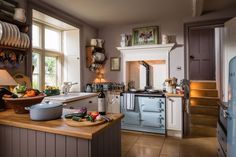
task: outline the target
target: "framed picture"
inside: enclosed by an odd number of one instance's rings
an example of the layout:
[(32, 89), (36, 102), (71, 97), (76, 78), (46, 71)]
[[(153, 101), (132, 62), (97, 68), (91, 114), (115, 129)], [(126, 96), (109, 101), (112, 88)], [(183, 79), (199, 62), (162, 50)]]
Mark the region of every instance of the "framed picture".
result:
[(118, 57), (111, 57), (110, 60), (110, 70), (113, 71), (120, 71), (120, 58)]
[(148, 27), (134, 28), (132, 34), (132, 44), (133, 46), (138, 45), (143, 45), (158, 44), (159, 31), (159, 27), (157, 26), (150, 26)]

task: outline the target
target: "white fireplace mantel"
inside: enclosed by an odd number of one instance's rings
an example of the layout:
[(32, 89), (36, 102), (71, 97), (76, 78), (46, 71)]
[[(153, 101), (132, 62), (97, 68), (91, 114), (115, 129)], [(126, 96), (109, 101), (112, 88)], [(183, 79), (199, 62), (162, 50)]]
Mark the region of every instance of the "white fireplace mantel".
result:
[(149, 45), (132, 46), (124, 47), (117, 47), (117, 49), (121, 51), (135, 50), (139, 49), (137, 50), (144, 49), (151, 49), (155, 48), (164, 49), (169, 52), (173, 47), (175, 44), (176, 43), (171, 43), (169, 44), (163, 44)]
[(165, 62), (166, 75), (165, 78), (169, 78), (170, 72), (170, 65), (169, 61), (170, 61), (169, 53), (173, 48), (176, 45), (173, 43), (169, 44), (165, 44), (149, 45), (136, 46), (122, 47), (117, 47), (117, 48), (121, 53), (122, 58), (123, 76), (123, 80), (126, 85), (127, 81), (127, 74), (126, 63), (130, 61), (150, 60), (164, 60)]

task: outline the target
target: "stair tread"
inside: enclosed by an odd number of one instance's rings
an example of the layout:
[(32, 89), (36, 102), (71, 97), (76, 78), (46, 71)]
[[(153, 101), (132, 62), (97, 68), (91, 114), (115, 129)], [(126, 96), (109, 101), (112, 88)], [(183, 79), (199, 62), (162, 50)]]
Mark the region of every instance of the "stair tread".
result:
[(212, 129), (216, 129), (216, 127), (214, 126), (209, 126), (197, 124), (190, 124), (191, 129), (192, 127), (197, 128), (203, 128)]
[(191, 96), (190, 99), (192, 98), (203, 99), (217, 99), (218, 101), (219, 97), (210, 97), (196, 96)]
[(215, 119), (217, 120), (219, 118), (217, 116), (209, 115), (201, 114), (197, 114), (191, 113), (190, 115), (190, 119), (191, 117), (198, 118), (202, 118)]
[(196, 83), (194, 82), (199, 83), (216, 83), (216, 81), (214, 80), (190, 80), (190, 83)]
[(192, 127), (190, 129), (190, 136), (193, 137), (216, 137), (216, 133), (217, 131), (216, 127), (212, 126), (200, 125), (195, 125), (197, 124), (193, 125), (191, 124)]
[(210, 89), (206, 88), (192, 88), (189, 90), (193, 90), (204, 91), (208, 91), (217, 92), (219, 90), (215, 89), (212, 89), (208, 88)]
[(190, 107), (197, 108), (205, 108), (214, 109), (218, 109), (218, 105), (217, 104), (215, 105), (190, 105)]

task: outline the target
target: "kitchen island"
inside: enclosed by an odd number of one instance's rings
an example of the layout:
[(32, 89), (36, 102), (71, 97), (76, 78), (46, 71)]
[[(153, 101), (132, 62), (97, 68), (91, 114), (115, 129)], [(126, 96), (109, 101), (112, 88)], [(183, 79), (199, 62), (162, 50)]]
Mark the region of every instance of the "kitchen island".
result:
[(88, 127), (71, 127), (66, 124), (64, 119), (60, 119), (48, 121), (32, 121), (29, 116), (29, 114), (15, 114), (13, 110), (10, 109), (0, 113), (0, 156), (3, 157), (37, 157), (45, 157), (43, 156), (52, 157), (95, 157), (99, 156), (120, 157), (121, 155), (121, 129), (120, 122), (123, 117), (123, 114), (108, 114), (109, 117), (112, 117), (113, 121), (108, 123), (108, 122), (100, 125)]

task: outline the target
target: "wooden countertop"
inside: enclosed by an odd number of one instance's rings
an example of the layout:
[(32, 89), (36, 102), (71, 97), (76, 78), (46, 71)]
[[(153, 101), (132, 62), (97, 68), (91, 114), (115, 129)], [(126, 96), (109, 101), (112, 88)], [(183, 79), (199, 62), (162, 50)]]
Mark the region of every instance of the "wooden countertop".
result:
[(177, 94), (165, 93), (165, 96), (168, 97), (184, 97), (184, 94)]
[(124, 116), (123, 114), (118, 114), (120, 113), (114, 114), (108, 114), (108, 116), (113, 118), (113, 121), (108, 123), (108, 122), (105, 123), (100, 125), (87, 127), (71, 127), (67, 125), (63, 119), (60, 119), (48, 121), (32, 121), (30, 118), (29, 114), (15, 114), (13, 110), (12, 109), (8, 109), (8, 110), (1, 112), (0, 113), (0, 124), (5, 125), (23, 128), (51, 133), (58, 134), (86, 139), (92, 139), (95, 135), (104, 130), (110, 125), (121, 120)]

